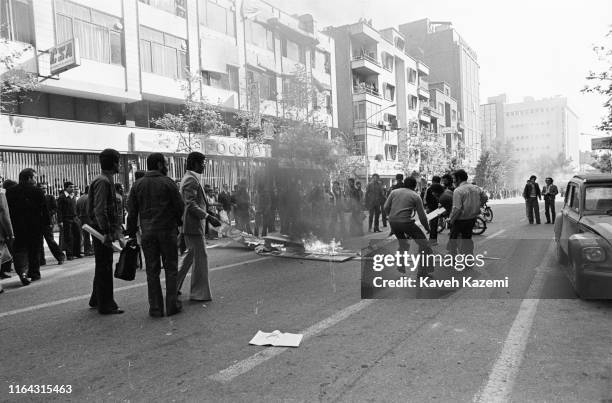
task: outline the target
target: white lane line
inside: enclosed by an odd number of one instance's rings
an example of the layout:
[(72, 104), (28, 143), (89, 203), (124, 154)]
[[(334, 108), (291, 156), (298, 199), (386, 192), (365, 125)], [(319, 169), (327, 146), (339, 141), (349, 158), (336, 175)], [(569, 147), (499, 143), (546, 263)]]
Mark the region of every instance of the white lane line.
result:
[[(67, 303), (82, 300), (89, 299), (91, 294), (87, 294), (49, 302), (28, 307), (9, 311), (0, 313), (0, 318), (11, 316), (22, 313), (34, 311)], [(231, 264), (215, 267), (209, 270), (209, 272), (231, 268), (261, 261), (271, 259), (271, 257), (260, 257), (262, 258), (253, 259)], [(124, 291), (139, 287), (146, 286), (146, 282), (140, 283), (117, 288), (114, 289), (114, 292)], [(164, 282), (163, 278), (161, 282)]]
[[(487, 382), (474, 397), (473, 402), (502, 402), (509, 401), (511, 393), (523, 359), (532, 325), (534, 320), (541, 293), (543, 288), (548, 267), (543, 262), (537, 267), (535, 276), (520, 306), (519, 310), (504, 342), (501, 353), (490, 372)], [(544, 260), (548, 261), (553, 252), (553, 244), (551, 243), (545, 256)]]
[[(281, 354), (289, 349), (288, 347), (268, 347), (251, 356), (228, 367), (208, 377), (209, 379), (223, 383), (227, 383), (231, 381), (236, 377), (245, 373), (253, 369), (259, 365)], [(363, 300), (337, 312), (333, 315), (323, 320), (300, 332), (304, 335), (302, 342), (303, 342), (316, 335), (326, 329), (331, 327), (368, 306), (378, 300)]]
[(491, 239), (496, 237), (506, 232), (506, 230), (505, 229), (501, 229), (496, 232), (485, 237), (485, 239)]

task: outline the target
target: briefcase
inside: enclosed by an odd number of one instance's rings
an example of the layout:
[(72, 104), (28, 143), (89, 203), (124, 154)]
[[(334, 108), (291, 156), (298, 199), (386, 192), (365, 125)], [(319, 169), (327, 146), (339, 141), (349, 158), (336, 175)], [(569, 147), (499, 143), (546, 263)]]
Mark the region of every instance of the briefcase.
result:
[(115, 267), (114, 277), (120, 279), (127, 281), (131, 281), (135, 279), (136, 269), (142, 264), (141, 260), (140, 247), (135, 239), (128, 241), (120, 254), (119, 259)]

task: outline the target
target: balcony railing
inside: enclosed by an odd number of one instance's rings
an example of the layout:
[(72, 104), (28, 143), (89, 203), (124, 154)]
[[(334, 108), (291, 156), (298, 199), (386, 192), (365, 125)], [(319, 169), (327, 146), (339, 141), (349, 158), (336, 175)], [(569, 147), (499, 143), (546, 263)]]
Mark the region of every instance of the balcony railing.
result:
[(353, 93), (356, 94), (360, 94), (364, 93), (378, 97), (380, 97), (380, 95), (378, 91), (371, 87), (364, 85), (355, 85), (353, 88)]
[(353, 61), (364, 60), (368, 61), (380, 67), (380, 64), (376, 58), (376, 56), (375, 55), (371, 55), (366, 53), (364, 53), (357, 55), (353, 56)]

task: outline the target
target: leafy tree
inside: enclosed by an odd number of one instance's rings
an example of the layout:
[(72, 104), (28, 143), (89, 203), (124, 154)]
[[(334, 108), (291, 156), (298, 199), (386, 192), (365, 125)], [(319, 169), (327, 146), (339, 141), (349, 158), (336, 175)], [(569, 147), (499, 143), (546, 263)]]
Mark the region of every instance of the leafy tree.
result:
[(27, 93), (37, 89), (38, 85), (38, 79), (37, 74), (26, 71), (19, 63), (23, 63), (22, 56), (33, 48), (30, 44), (25, 45), (21, 43), (12, 42), (5, 38), (0, 38), (0, 92), (2, 95), (2, 100), (0, 107), (0, 112), (8, 112), (14, 109), (19, 102)]
[(609, 151), (597, 156), (596, 155), (596, 160), (590, 165), (597, 169), (598, 169), (603, 173), (612, 173), (612, 155)]
[(489, 150), (485, 150), (481, 155), (475, 169), (474, 181), (477, 185), (489, 190), (497, 190), (511, 186), (513, 181), (512, 174), (516, 165), (516, 161), (512, 159), (512, 145), (508, 142), (496, 141)]
[[(187, 79), (181, 86), (185, 94), (185, 100), (180, 112), (176, 114), (166, 113), (162, 117), (150, 120), (152, 123), (160, 128), (174, 132), (177, 136), (178, 140), (176, 148), (176, 152), (183, 153), (200, 150), (202, 145), (201, 140), (211, 135), (222, 134), (227, 127), (222, 116), (213, 105), (207, 102), (207, 100), (199, 97), (199, 90), (202, 77), (197, 75), (190, 75)], [(159, 139), (162, 141), (168, 141), (165, 139)]]
[(610, 41), (612, 38), (612, 28), (605, 36), (607, 43), (604, 45), (598, 45), (593, 47), (593, 51), (595, 52), (603, 67), (601, 71), (590, 71), (586, 78), (590, 82), (581, 90), (586, 93), (590, 93), (601, 94), (607, 98), (603, 105), (606, 110), (606, 116), (603, 117), (601, 122), (596, 128), (602, 131), (608, 132), (612, 131), (612, 49), (610, 46)]

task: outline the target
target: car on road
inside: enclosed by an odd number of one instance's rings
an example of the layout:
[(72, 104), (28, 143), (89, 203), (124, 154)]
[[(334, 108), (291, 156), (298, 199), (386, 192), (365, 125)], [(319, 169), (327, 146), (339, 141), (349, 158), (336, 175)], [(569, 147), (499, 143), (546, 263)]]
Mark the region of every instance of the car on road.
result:
[(578, 174), (569, 180), (565, 191), (563, 208), (556, 218), (554, 228), (558, 260), (566, 271), (571, 282), (576, 292), (581, 298), (590, 299), (612, 299), (612, 174)]

